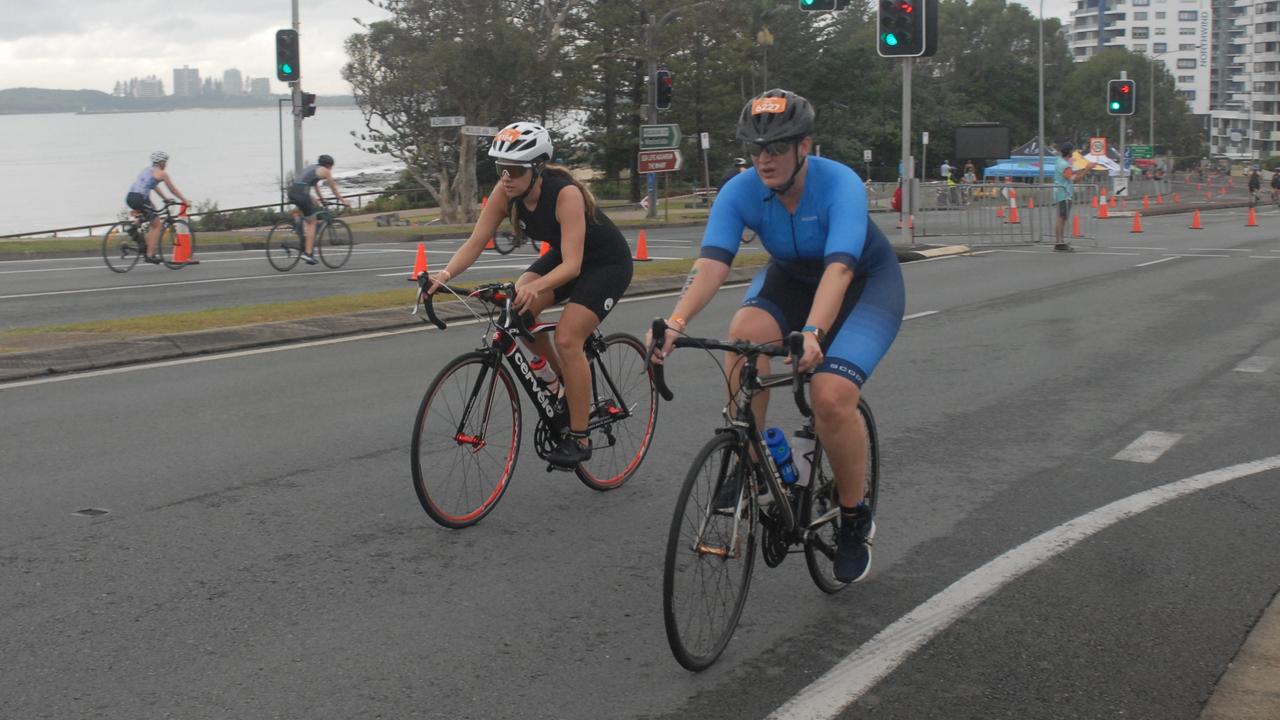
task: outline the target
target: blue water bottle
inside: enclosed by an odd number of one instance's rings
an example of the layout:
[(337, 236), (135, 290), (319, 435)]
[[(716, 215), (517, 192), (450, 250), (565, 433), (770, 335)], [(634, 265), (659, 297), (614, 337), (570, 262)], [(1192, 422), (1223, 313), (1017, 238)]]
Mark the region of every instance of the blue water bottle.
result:
[(798, 475), (792, 459), (792, 454), (785, 433), (777, 427), (772, 427), (767, 429), (764, 435), (766, 445), (773, 458), (785, 485), (791, 485), (796, 482)]

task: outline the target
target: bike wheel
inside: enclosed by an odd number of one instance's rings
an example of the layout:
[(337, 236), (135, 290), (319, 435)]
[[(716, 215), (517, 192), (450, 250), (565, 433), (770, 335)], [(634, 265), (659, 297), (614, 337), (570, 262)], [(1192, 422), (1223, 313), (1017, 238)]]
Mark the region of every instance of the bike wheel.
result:
[(277, 270), (282, 272), (290, 270), (299, 262), (302, 249), (302, 240), (291, 221), (281, 221), (274, 226), (269, 233), (266, 240), (266, 254), (270, 264)]
[(505, 231), (500, 233), (496, 233), (494, 237), (494, 247), (499, 254), (506, 255), (515, 250), (518, 244), (516, 237), (511, 231)]
[[(176, 220), (165, 226), (161, 235), (158, 249), (165, 266), (171, 269), (179, 269), (186, 266), (195, 252), (195, 234), (186, 220)], [(176, 259), (177, 253), (180, 248), (179, 238), (182, 244), (187, 245), (188, 250), (184, 252), (184, 259), (180, 261)]]
[[(833, 571), (839, 520), (839, 508), (833, 474), (828, 460), (820, 444), (815, 449), (814, 466), (819, 469), (805, 492), (801, 513), (801, 524), (810, 529), (810, 534), (805, 543), (804, 550), (807, 568), (816, 586), (828, 595), (844, 589), (849, 584), (835, 578)], [(864, 499), (874, 519), (879, 492), (878, 443), (874, 420), (868, 404), (860, 398), (859, 415), (866, 429), (867, 445), (867, 461)]]
[(603, 339), (603, 347), (591, 367), (593, 394), (590, 437), (593, 449), (592, 458), (574, 468), (578, 478), (590, 488), (601, 491), (611, 490), (621, 486), (637, 471), (649, 448), (656, 423), (658, 403), (652, 372), (645, 360), (645, 347), (638, 339), (624, 333), (615, 333)]
[(135, 266), (144, 252), (139, 240), (134, 238), (128, 231), (128, 223), (117, 223), (109, 228), (103, 238), (102, 247), (102, 255), (107, 266), (113, 271), (119, 273), (126, 273)]
[(448, 528), (463, 528), (478, 522), (493, 509), (507, 488), (515, 469), (521, 437), (521, 408), (516, 386), (506, 368), (497, 363), (496, 356), (483, 352), (471, 352), (458, 357), (439, 372), (424, 396), (414, 423), (411, 453), (411, 466), (415, 491), (422, 507), (434, 521)]
[(352, 233), (348, 225), (343, 221), (335, 219), (326, 224), (317, 242), (317, 248), (320, 260), (331, 269), (336, 269), (344, 266), (351, 256), (354, 243)]
[[(721, 654), (734, 633), (746, 599), (754, 561), (756, 508), (755, 490), (745, 477), (752, 466), (736, 435), (722, 432), (705, 445), (696, 457), (681, 490), (668, 536), (663, 581), (663, 606), (666, 635), (674, 658), (686, 669), (697, 672), (710, 666)], [(737, 482), (738, 501), (734, 510), (718, 509), (716, 498), (723, 483)]]

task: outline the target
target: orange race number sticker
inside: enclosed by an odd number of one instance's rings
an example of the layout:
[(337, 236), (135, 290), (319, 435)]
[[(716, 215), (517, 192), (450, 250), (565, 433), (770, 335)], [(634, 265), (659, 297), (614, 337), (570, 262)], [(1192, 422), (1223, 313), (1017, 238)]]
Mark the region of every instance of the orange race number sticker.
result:
[(787, 99), (784, 97), (770, 97), (768, 98), (759, 98), (753, 101), (751, 111), (753, 115), (767, 114), (776, 114), (784, 112), (787, 106)]
[(514, 128), (506, 128), (499, 132), (494, 138), (494, 142), (512, 142), (520, 138), (520, 132)]

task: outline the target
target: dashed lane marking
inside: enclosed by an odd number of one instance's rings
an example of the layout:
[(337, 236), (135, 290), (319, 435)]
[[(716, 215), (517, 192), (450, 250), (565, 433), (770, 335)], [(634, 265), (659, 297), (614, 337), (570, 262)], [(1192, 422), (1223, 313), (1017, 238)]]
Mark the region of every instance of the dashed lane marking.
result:
[(1270, 356), (1252, 356), (1240, 362), (1233, 370), (1237, 372), (1256, 373), (1262, 373), (1267, 371), (1275, 362), (1277, 358)]
[(1172, 260), (1178, 259), (1179, 256), (1173, 256), (1171, 257), (1166, 257), (1161, 259), (1139, 264), (1135, 266), (1139, 268), (1143, 267), (1147, 267), (1153, 265), (1165, 262)]
[(1153, 463), (1183, 437), (1182, 434), (1157, 431), (1147, 431), (1122, 450), (1114, 455), (1112, 459), (1124, 461), (1144, 463)]

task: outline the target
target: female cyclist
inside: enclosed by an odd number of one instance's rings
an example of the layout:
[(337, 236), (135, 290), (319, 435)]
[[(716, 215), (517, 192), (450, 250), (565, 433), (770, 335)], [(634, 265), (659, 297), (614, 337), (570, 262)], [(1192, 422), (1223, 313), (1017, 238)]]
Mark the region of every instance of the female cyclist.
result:
[[(713, 206), (700, 251), (684, 290), (667, 322), (669, 329), (656, 363), (670, 352), (675, 338), (712, 299), (729, 273), (744, 227), (754, 230), (771, 256), (770, 264), (756, 275), (730, 325), (729, 337), (757, 343), (776, 341), (795, 329), (805, 334), (803, 356), (789, 360), (812, 372), (811, 397), (816, 429), (833, 467), (842, 515), (833, 574), (843, 582), (856, 582), (866, 576), (870, 567), (874, 519), (863, 501), (867, 458), (866, 432), (857, 409), (861, 388), (893, 342), (902, 321), (906, 296), (897, 257), (883, 232), (869, 219), (864, 186), (854, 171), (843, 164), (811, 155), (815, 112), (806, 98), (777, 88), (750, 100), (740, 115), (737, 132), (755, 167), (729, 181)], [(753, 410), (763, 426), (768, 395), (761, 393)], [(768, 373), (768, 358), (760, 358), (760, 373)]]
[(457, 250), (444, 269), (432, 277), (429, 294), (473, 265), (504, 218), (509, 218), (514, 233), (548, 243), (551, 249), (534, 263), (517, 279), (514, 307), (523, 312), (527, 323), (535, 323), (540, 312), (554, 303), (566, 303), (558, 323), (553, 344), (546, 334), (538, 334), (530, 349), (545, 358), (563, 380), (570, 419), (570, 432), (548, 458), (554, 465), (570, 468), (592, 457), (587, 431), (590, 408), (591, 381), (583, 344), (623, 294), (632, 277), (632, 262), (629, 245), (614, 224), (598, 209), (594, 195), (561, 166), (548, 164), (554, 153), (547, 129), (532, 122), (517, 122), (504, 127), (494, 138), (487, 154), (493, 159), (499, 179), (468, 240)]

